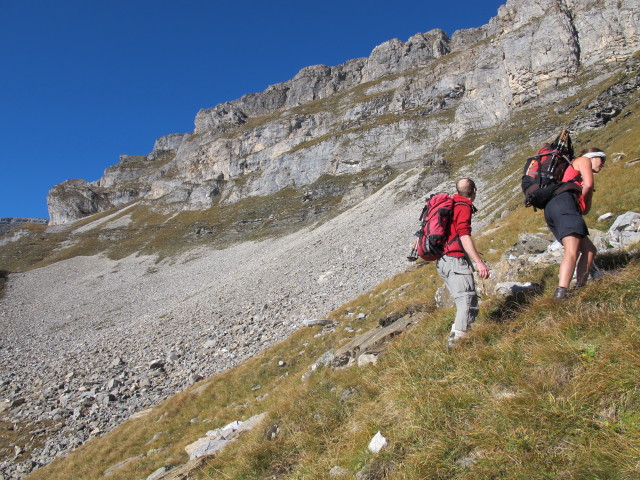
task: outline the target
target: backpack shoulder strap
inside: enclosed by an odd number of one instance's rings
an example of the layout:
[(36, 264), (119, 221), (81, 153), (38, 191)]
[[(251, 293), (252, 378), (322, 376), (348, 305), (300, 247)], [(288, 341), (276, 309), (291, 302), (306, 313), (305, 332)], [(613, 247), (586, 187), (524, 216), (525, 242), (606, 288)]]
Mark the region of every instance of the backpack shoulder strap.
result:
[[(581, 174), (578, 170), (574, 168), (577, 172), (577, 174), (572, 178), (562, 183), (567, 183), (574, 182), (578, 181), (582, 179), (582, 175)], [(576, 160), (574, 159), (570, 161), (567, 158), (567, 162), (569, 163), (569, 166), (573, 167), (573, 162)]]
[(472, 214), (473, 214), (477, 212), (477, 208), (472, 204), (462, 201), (456, 201), (455, 200), (454, 205), (465, 205), (470, 208), (471, 208)]

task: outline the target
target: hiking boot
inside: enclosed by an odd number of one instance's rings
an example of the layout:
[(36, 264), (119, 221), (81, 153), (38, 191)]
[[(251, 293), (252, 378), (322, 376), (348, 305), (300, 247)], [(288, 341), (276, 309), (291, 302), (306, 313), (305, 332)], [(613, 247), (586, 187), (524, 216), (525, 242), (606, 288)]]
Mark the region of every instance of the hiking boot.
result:
[(564, 287), (557, 287), (554, 293), (553, 299), (556, 301), (563, 301), (567, 300), (568, 296), (568, 289)]

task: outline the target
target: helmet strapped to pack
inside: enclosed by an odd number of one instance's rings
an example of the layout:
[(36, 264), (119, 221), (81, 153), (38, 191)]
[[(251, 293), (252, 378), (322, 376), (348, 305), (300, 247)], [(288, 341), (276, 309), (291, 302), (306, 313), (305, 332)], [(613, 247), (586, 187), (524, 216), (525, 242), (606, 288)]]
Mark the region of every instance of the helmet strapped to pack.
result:
[(567, 183), (563, 184), (562, 179), (564, 174), (574, 157), (574, 151), (568, 130), (564, 129), (553, 142), (544, 144), (536, 155), (527, 159), (524, 167), (521, 186), (525, 199), (525, 206), (543, 209), (551, 198), (560, 192), (559, 188), (562, 186), (561, 192), (577, 188)]

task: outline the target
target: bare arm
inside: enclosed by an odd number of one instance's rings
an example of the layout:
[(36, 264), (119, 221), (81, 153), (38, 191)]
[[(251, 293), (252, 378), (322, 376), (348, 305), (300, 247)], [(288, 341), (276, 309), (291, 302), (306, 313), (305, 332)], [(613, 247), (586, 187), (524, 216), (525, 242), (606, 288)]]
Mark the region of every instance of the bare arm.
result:
[(575, 159), (573, 163), (574, 168), (580, 172), (582, 179), (582, 194), (584, 198), (586, 207), (584, 212), (581, 212), (585, 215), (588, 213), (591, 207), (592, 197), (594, 189), (594, 180), (591, 160), (586, 157), (580, 157)]
[(478, 274), (481, 278), (485, 279), (489, 277), (489, 269), (486, 265), (482, 260), (480, 256), (470, 235), (460, 235), (460, 241), (465, 251), (470, 258), (476, 265), (477, 270)]

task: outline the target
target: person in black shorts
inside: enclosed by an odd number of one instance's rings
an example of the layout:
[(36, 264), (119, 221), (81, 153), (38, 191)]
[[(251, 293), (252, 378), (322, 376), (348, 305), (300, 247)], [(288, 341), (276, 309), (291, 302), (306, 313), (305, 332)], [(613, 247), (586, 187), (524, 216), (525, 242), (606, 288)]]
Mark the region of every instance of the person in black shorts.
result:
[(572, 234), (580, 236), (582, 238), (588, 236), (588, 229), (579, 209), (577, 195), (571, 191), (567, 191), (554, 197), (547, 205), (544, 212), (545, 219), (555, 238), (560, 241), (567, 236)]
[(573, 160), (571, 165), (567, 169), (562, 180), (566, 182), (572, 181), (578, 185), (580, 192), (565, 191), (553, 197), (546, 206), (544, 210), (544, 215), (548, 226), (557, 240), (561, 242), (564, 248), (564, 253), (559, 272), (559, 285), (554, 294), (554, 299), (562, 301), (566, 298), (569, 286), (575, 271), (576, 275), (576, 287), (580, 287), (587, 281), (596, 252), (596, 248), (588, 237), (588, 229), (583, 218), (590, 210), (594, 186), (593, 175), (599, 172), (605, 166), (606, 154), (598, 148), (590, 148), (583, 151), (580, 156)]

